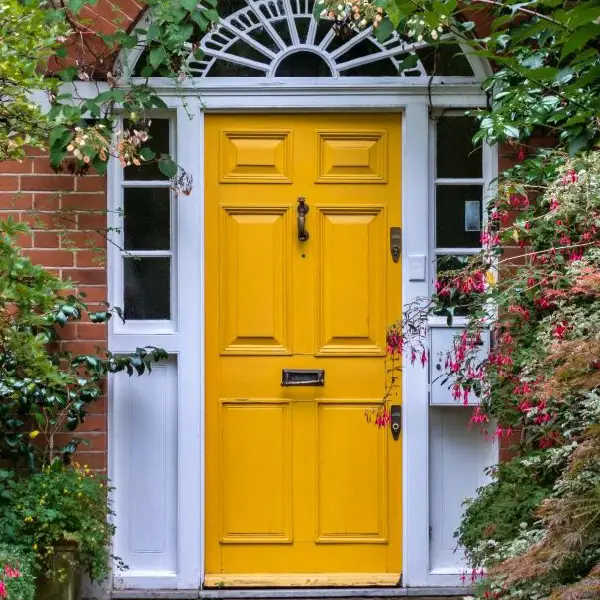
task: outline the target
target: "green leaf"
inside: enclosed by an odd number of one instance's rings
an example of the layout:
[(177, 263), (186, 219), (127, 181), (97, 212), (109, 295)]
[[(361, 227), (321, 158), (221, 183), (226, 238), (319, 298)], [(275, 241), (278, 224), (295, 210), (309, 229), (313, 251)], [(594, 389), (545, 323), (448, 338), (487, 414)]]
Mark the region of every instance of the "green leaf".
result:
[(164, 62), (167, 57), (167, 52), (163, 46), (159, 46), (152, 49), (149, 54), (149, 61), (154, 69), (158, 68)]
[(568, 151), (571, 156), (575, 155), (577, 152), (586, 147), (592, 138), (590, 132), (586, 130), (570, 141), (568, 145)]
[(180, 0), (183, 7), (184, 8), (190, 12), (196, 10), (198, 4), (198, 0)]
[(212, 9), (202, 9), (202, 13), (209, 21), (214, 22), (219, 22), (219, 16), (218, 12), (214, 9), (210, 8)]
[(394, 30), (394, 26), (390, 20), (385, 17), (379, 24), (379, 25), (375, 30), (375, 36), (379, 42), (383, 42), (387, 40), (390, 36)]
[(144, 161), (148, 161), (154, 159), (156, 155), (156, 154), (151, 148), (147, 147), (144, 147), (140, 149), (140, 156)]
[(419, 61), (419, 57), (415, 54), (411, 54), (404, 59), (402, 61), (398, 66), (398, 72), (401, 73), (406, 70), (412, 69), (417, 65)]
[(592, 39), (600, 37), (600, 26), (593, 24), (589, 24), (582, 27), (570, 35), (565, 42), (562, 48), (561, 55), (561, 61), (574, 52), (583, 50), (587, 43), (591, 41)]
[(174, 177), (177, 173), (178, 169), (178, 165), (169, 157), (163, 155), (158, 162), (158, 166), (161, 173), (167, 177), (170, 178)]
[(87, 0), (68, 0), (67, 6), (70, 11), (75, 14), (78, 14), (81, 10), (87, 3)]
[(148, 42), (158, 40), (161, 34), (159, 26), (157, 22), (152, 22), (149, 27), (146, 33), (146, 39)]

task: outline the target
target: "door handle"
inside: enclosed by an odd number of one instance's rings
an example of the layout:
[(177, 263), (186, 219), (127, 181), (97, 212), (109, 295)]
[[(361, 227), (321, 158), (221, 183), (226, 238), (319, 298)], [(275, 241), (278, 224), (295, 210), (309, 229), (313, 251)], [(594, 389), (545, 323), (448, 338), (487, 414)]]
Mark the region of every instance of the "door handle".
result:
[(304, 197), (298, 197), (297, 215), (297, 219), (298, 237), (299, 241), (303, 242), (307, 241), (309, 237), (309, 233), (306, 229), (306, 215), (309, 211), (309, 207), (306, 203)]
[(396, 442), (399, 438), (402, 427), (402, 410), (401, 405), (392, 405), (390, 408), (390, 427), (393, 438)]

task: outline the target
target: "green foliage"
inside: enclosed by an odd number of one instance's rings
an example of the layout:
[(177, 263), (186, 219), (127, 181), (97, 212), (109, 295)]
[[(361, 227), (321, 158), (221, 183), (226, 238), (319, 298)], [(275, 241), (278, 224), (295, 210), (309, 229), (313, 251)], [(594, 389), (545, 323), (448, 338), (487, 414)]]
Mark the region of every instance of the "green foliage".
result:
[(0, 597), (9, 600), (34, 600), (35, 588), (34, 561), (32, 554), (15, 545), (8, 544), (4, 542), (0, 544)]
[(17, 480), (11, 491), (11, 498), (0, 514), (0, 535), (2, 539), (23, 547), (34, 554), (37, 572), (51, 579), (63, 579), (66, 575), (64, 565), (56, 560), (56, 552), (63, 547), (76, 547), (78, 561), (93, 580), (103, 579), (108, 574), (111, 539), (115, 528), (109, 521), (110, 512), (106, 484), (86, 467), (66, 467), (56, 464), (27, 477)]
[[(569, 2), (568, 6), (555, 0), (536, 0), (529, 2), (486, 0), (396, 0), (353, 0), (339, 4), (336, 0), (317, 0), (316, 12), (324, 18), (333, 18), (350, 29), (362, 29), (373, 24), (378, 39), (386, 39), (394, 28), (411, 41), (439, 44), (447, 43), (447, 34), (451, 34), (475, 54), (491, 61), (495, 66), (495, 73), (483, 84), (491, 99), (491, 109), (479, 111), (482, 126), (478, 136), (492, 142), (511, 140), (526, 140), (534, 130), (541, 127), (555, 134), (571, 154), (586, 148), (592, 148), (600, 139), (600, 126), (598, 118), (600, 107), (600, 6), (596, 0)], [(475, 29), (475, 19), (492, 22), (490, 28)]]
[(153, 348), (139, 349), (132, 355), (116, 355), (100, 349), (97, 355), (77, 355), (67, 351), (59, 351), (55, 343), (60, 337), (60, 329), (66, 325), (80, 320), (87, 314), (92, 322), (105, 322), (112, 316), (111, 311), (89, 312), (82, 296), (71, 295), (69, 282), (62, 281), (24, 256), (14, 240), (17, 234), (27, 233), (26, 227), (9, 219), (0, 224), (0, 318), (0, 459), (7, 459), (16, 464), (24, 461), (32, 470), (56, 460), (67, 463), (81, 440), (75, 436), (62, 446), (56, 443), (57, 433), (74, 431), (84, 420), (90, 407), (102, 394), (101, 384), (108, 374), (122, 371), (140, 375), (151, 369), (152, 363), (167, 356), (163, 351)]
[[(46, 147), (49, 151), (52, 168), (84, 175), (90, 168), (104, 174), (109, 156), (116, 156), (123, 165), (139, 164), (143, 161), (157, 160), (161, 172), (175, 181), (180, 169), (168, 156), (157, 158), (141, 152), (142, 139), (138, 133), (146, 131), (149, 111), (165, 109), (166, 105), (147, 81), (130, 82), (131, 73), (106, 73), (104, 64), (121, 49), (126, 53), (140, 47), (145, 47), (141, 76), (159, 75), (173, 79), (177, 85), (190, 75), (186, 59), (192, 47), (199, 59), (198, 41), (218, 19), (217, 0), (146, 0), (146, 15), (151, 25), (146, 29), (138, 27), (131, 30), (115, 16), (115, 32), (105, 35), (95, 32), (93, 19), (83, 16), (86, 6), (96, 4), (95, 0), (73, 0), (63, 3), (33, 0), (6, 0), (0, 7), (0, 118), (5, 125), (0, 132), (0, 160), (23, 159), (26, 146)], [(93, 81), (97, 73), (108, 82), (108, 88), (91, 95), (74, 93), (72, 83)], [(50, 110), (42, 110), (40, 100), (31, 98), (31, 90), (35, 90), (50, 101)], [(136, 132), (120, 129), (120, 117), (135, 123)], [(77, 54), (76, 66), (69, 58)]]
[(534, 511), (551, 492), (555, 474), (545, 473), (543, 469), (533, 470), (518, 457), (508, 462), (501, 463), (490, 470), (491, 482), (477, 491), (477, 500), (467, 501), (463, 519), (456, 535), (461, 546), (468, 549), (474, 566), (482, 567), (492, 551), (494, 552), (498, 544), (506, 544), (519, 535), (524, 526), (530, 527), (537, 520), (534, 516)]
[(38, 104), (30, 99), (30, 90), (55, 92), (57, 85), (56, 79), (46, 78), (42, 66), (63, 46), (61, 41), (68, 32), (68, 27), (52, 8), (43, 8), (38, 0), (3, 0), (0, 7), (0, 120), (3, 124), (0, 130), (0, 161), (23, 158), (26, 145), (40, 146), (45, 143), (51, 125)]

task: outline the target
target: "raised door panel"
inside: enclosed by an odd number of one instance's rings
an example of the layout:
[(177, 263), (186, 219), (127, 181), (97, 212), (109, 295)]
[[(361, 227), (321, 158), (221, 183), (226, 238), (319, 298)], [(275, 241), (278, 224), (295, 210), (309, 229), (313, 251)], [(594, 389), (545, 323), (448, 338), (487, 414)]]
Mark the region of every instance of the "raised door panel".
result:
[(292, 143), (290, 131), (255, 130), (253, 131), (222, 131), (220, 142), (220, 183), (292, 183), (291, 166)]
[(346, 183), (378, 183), (383, 184), (387, 182), (387, 136), (385, 131), (318, 131), (317, 136), (317, 183), (329, 183), (333, 184)]
[(317, 273), (317, 346), (316, 351), (317, 355), (358, 356), (380, 356), (384, 354), (385, 306), (386, 282), (383, 244), (384, 240), (385, 212), (382, 206), (336, 206), (328, 207), (320, 206), (319, 210), (320, 258)]
[(220, 249), (221, 259), (221, 290), (220, 305), (222, 354), (289, 354), (291, 274), (291, 265), (289, 259), (290, 228), (287, 207), (226, 207), (221, 207)]
[(318, 430), (316, 471), (318, 475), (317, 522), (318, 532), (317, 543), (358, 544), (386, 543), (387, 539), (387, 454), (385, 450), (387, 430), (376, 427), (366, 421), (365, 414), (380, 406), (380, 400), (349, 399), (327, 400), (320, 399), (318, 403), (317, 430)]
[(252, 543), (257, 544), (292, 543), (292, 489), (291, 420), (289, 403), (285, 401), (264, 399), (248, 400), (221, 400), (220, 463), (222, 489), (221, 498), (221, 543), (226, 544)]

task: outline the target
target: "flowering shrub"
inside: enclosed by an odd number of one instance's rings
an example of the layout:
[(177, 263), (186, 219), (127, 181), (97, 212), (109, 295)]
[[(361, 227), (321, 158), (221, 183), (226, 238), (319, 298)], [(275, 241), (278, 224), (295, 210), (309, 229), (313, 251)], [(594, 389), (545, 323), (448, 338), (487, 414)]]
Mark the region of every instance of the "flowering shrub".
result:
[(66, 575), (64, 562), (57, 562), (55, 552), (64, 546), (77, 548), (77, 561), (89, 574), (92, 579), (103, 579), (109, 567), (110, 543), (115, 527), (107, 520), (111, 513), (108, 502), (108, 492), (104, 481), (84, 466), (64, 467), (54, 465), (45, 468), (41, 471), (17, 481), (10, 491), (10, 500), (3, 508), (0, 518), (0, 536), (27, 549), (34, 556), (37, 572), (51, 579), (62, 580)]
[[(479, 490), (477, 497), (468, 503), (457, 537), (466, 550), (475, 573), (485, 567), (489, 574), (477, 588), (480, 598), (567, 600), (600, 597), (600, 180), (600, 152), (594, 152), (572, 159), (555, 152), (519, 165), (501, 181), (499, 197), (491, 209), (489, 223), (483, 235), (484, 248), (454, 280), (462, 280), (498, 267), (503, 278), (487, 277), (485, 286), (469, 298), (469, 325), (447, 357), (446, 366), (457, 400), (475, 390), (481, 400), (471, 420), (491, 435), (505, 437), (520, 431), (520, 456), (494, 469), (491, 483)], [(497, 316), (491, 326), (495, 343), (488, 359), (477, 359), (477, 346), (473, 342), (490, 323), (492, 305)], [(508, 257), (502, 248), (511, 245), (519, 250)], [(434, 304), (446, 308), (443, 294)]]
[(0, 544), (0, 599), (13, 600), (34, 600), (35, 580), (32, 569), (33, 563), (32, 557), (20, 547), (6, 544)]

